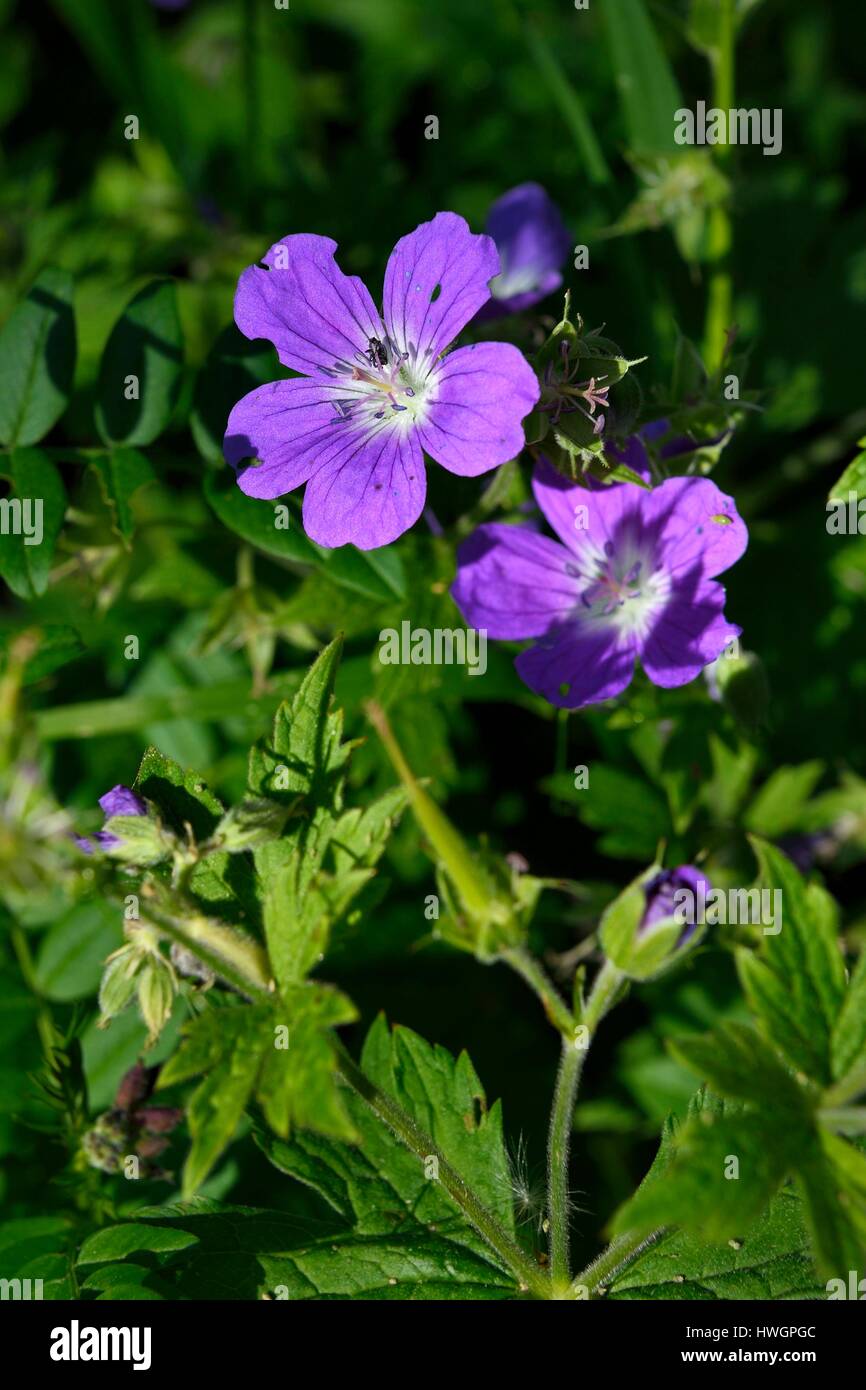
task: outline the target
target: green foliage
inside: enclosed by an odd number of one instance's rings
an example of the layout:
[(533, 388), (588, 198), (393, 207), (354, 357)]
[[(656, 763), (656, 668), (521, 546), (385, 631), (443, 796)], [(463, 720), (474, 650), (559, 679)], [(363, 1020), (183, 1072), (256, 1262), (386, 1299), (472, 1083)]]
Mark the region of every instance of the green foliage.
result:
[(0, 574), (14, 594), (24, 599), (32, 599), (44, 593), (48, 585), (55, 545), (62, 526), (66, 505), (66, 496), (59, 472), (45, 453), (37, 448), (16, 448), (0, 460), (0, 475), (10, 482), (9, 498), (25, 507), (30, 506), (33, 498), (41, 508), (41, 523), (34, 509), (30, 513), (29, 538), (27, 528), (27, 514), (22, 511), (23, 523), (17, 533), (8, 525), (0, 536)]
[(0, 443), (12, 448), (21, 448), (38, 443), (50, 430), (65, 409), (71, 391), (76, 355), (75, 325), (72, 305), (73, 281), (68, 272), (47, 269), (38, 278), (21, 304), (13, 311), (0, 334), (0, 372), (4, 385), (0, 406)]
[[(53, 0), (47, 8), (0, 2), (0, 523), (0, 1042), (0, 1261), (4, 1277), (41, 1278), (46, 1299), (505, 1299), (566, 1296), (544, 1261), (552, 1220), (542, 1178), (555, 1050), (590, 1012), (599, 966), (617, 1022), (595, 1026), (576, 1108), (561, 1098), (560, 1133), (573, 1131), (571, 1273), (596, 1299), (814, 1299), (866, 1259), (866, 781), (866, 667), (860, 654), (866, 549), (847, 504), (866, 495), (861, 358), (866, 279), (861, 76), (866, 14), (744, 0), (614, 0), (580, 9), (551, 0), (501, 10), (442, 0), (419, 17), (406, 0), (292, 6), (290, 21), (265, 0), (211, 0), (168, 14), (146, 0)], [(342, 269), (378, 292), (394, 241), (443, 208), (482, 231), (492, 201), (525, 180), (546, 188), (571, 235), (559, 290), (516, 316), (468, 325), (463, 341), (509, 341), (538, 369), (544, 391), (520, 456), (478, 480), (428, 464), (425, 510), (410, 532), (382, 551), (324, 550), (304, 534), (300, 491), (268, 502), (243, 495), (221, 452), (229, 410), (251, 389), (287, 376), (270, 342), (246, 340), (231, 322), (237, 277), (280, 235), (333, 237)], [(741, 640), (684, 687), (658, 688), (641, 671), (621, 697), (576, 713), (554, 712), (515, 672), (516, 644), (489, 640), (483, 678), (459, 666), (385, 665), (384, 629), (459, 627), (451, 590), (460, 545), (481, 522), (539, 526), (531, 466), (541, 452), (578, 483), (648, 487), (612, 450), (644, 425), (652, 479), (712, 476), (749, 524), (749, 551), (722, 579)], [(675, 919), (642, 927), (648, 875), (691, 863), (722, 893), (743, 893), (755, 874), (750, 839), (760, 864), (756, 892), (781, 893), (781, 932), (755, 920), (709, 922), (686, 939)], [(676, 146), (675, 111), (695, 99), (754, 108), (784, 110), (784, 159), (750, 148)], [(145, 799), (146, 815), (101, 819), (97, 799), (120, 782)], [(123, 1088), (145, 1073), (154, 1129), (137, 1123)], [(632, 1185), (661, 1129), (660, 1156), (636, 1193)], [(352, 1060), (355, 1020), (368, 1030), (361, 1071)], [(608, 1211), (616, 1238), (592, 1275)], [(440, 113), (439, 139), (425, 139), (427, 111)]]
[(130, 302), (113, 329), (104, 350), (100, 368), (96, 412), (97, 427), (105, 444), (148, 445), (167, 427), (179, 393), (183, 354), (182, 332), (177, 309), (175, 287), (171, 281), (154, 281), (144, 287)]

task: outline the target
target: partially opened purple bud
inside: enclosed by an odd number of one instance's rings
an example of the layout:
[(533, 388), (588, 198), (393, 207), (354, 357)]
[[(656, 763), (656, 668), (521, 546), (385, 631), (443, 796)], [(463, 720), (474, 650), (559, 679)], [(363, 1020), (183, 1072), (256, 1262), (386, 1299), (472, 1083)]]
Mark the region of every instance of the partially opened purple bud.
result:
[(111, 790), (99, 798), (99, 804), (107, 818), (118, 815), (147, 815), (146, 803), (128, 787), (118, 783)]
[(562, 220), (559, 210), (539, 183), (527, 182), (510, 190), (493, 203), (488, 216), (486, 230), (495, 243), (501, 260), (501, 271), (491, 283), (491, 300), (480, 310), (479, 319), (526, 310), (562, 285), (562, 268), (571, 246), (571, 237)]
[(675, 918), (683, 924), (683, 931), (677, 943), (678, 947), (684, 944), (694, 933), (697, 923), (697, 905), (699, 897), (703, 902), (710, 886), (704, 874), (692, 865), (683, 865), (676, 868), (660, 871), (644, 888), (646, 899), (646, 908), (638, 929), (640, 934), (658, 922)]
[[(118, 783), (98, 800), (107, 821), (116, 816), (144, 816), (148, 815), (146, 803), (129, 788)], [(74, 836), (76, 844), (86, 853), (91, 854), (95, 847), (107, 853), (122, 842), (117, 836), (107, 831), (102, 830), (89, 837), (83, 836)]]

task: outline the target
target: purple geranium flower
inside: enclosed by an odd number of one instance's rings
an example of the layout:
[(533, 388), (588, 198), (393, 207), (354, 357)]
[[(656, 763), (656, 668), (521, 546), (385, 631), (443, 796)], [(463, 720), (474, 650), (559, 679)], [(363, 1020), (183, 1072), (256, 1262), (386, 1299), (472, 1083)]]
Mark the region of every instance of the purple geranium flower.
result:
[(307, 233), (290, 236), (272, 246), (263, 261), (241, 273), (235, 300), (235, 321), (246, 337), (271, 339), (283, 364), (303, 375), (261, 386), (244, 397), (230, 413), (224, 444), (225, 458), (237, 469), (240, 488), (252, 497), (277, 498), (306, 482), (303, 515), (305, 530), (314, 541), (333, 548), (350, 542), (364, 550), (386, 545), (412, 526), (423, 509), (426, 490), (423, 450), (452, 473), (475, 477), (513, 458), (525, 445), (521, 422), (539, 399), (538, 381), (522, 354), (512, 345), (483, 342), (442, 355), (489, 296), (489, 283), (501, 268), (494, 243), (488, 236), (472, 234), (463, 218), (445, 211), (397, 242), (386, 268), (382, 316), (360, 279), (343, 275), (334, 259), (335, 241)]
[(453, 597), (467, 622), (499, 640), (538, 639), (515, 660), (518, 672), (527, 685), (557, 707), (576, 708), (613, 698), (629, 685), (638, 656), (649, 678), (660, 687), (675, 687), (693, 680), (742, 630), (724, 618), (725, 589), (713, 579), (743, 555), (748, 534), (732, 500), (706, 478), (673, 477), (651, 491), (632, 484), (575, 486), (543, 461), (532, 482), (538, 505), (559, 538), (557, 542), (528, 528), (496, 523), (482, 525), (460, 548)]
[[(645, 931), (656, 923), (677, 915), (678, 906), (676, 895), (684, 890), (691, 894), (693, 912), (700, 893), (699, 885), (703, 883), (703, 894), (712, 890), (705, 876), (692, 865), (682, 865), (676, 868), (661, 871), (645, 885), (646, 907), (638, 929), (639, 933)], [(696, 920), (686, 924), (676, 946), (681, 946), (694, 934), (697, 924)]]
[[(107, 821), (116, 816), (140, 816), (147, 815), (146, 803), (128, 787), (119, 783), (98, 799)], [(92, 837), (76, 836), (74, 838), (79, 847), (86, 853), (92, 853), (95, 847), (105, 850), (110, 850), (121, 843), (120, 839), (112, 833), (103, 830), (95, 833)]]
[(494, 202), (488, 215), (486, 230), (495, 243), (501, 259), (501, 271), (491, 284), (491, 299), (480, 312), (479, 319), (485, 319), (522, 310), (540, 301), (562, 284), (561, 269), (571, 247), (571, 237), (563, 222), (557, 207), (538, 183), (528, 182), (511, 189)]

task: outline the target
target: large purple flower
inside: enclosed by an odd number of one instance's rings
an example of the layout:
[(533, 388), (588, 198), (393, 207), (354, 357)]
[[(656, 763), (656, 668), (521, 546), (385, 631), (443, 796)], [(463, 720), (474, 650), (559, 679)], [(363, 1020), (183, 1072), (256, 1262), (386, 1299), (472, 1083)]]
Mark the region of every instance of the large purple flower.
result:
[[(119, 783), (99, 798), (99, 804), (107, 821), (116, 816), (143, 816), (148, 814), (145, 802), (128, 787)], [(121, 843), (120, 839), (110, 832), (104, 830), (95, 833), (92, 837), (74, 836), (76, 843), (86, 853), (92, 853), (95, 847), (105, 851), (115, 848)]]
[(455, 475), (477, 476), (514, 457), (525, 444), (521, 422), (539, 398), (537, 378), (519, 351), (509, 344), (481, 343), (442, 354), (490, 295), (489, 283), (499, 272), (499, 258), (491, 238), (472, 234), (463, 218), (445, 211), (397, 242), (386, 268), (382, 316), (360, 279), (343, 275), (333, 259), (337, 244), (324, 236), (290, 235), (270, 248), (263, 266), (251, 266), (240, 275), (235, 301), (235, 320), (246, 337), (271, 339), (282, 363), (302, 376), (261, 386), (244, 397), (230, 413), (224, 444), (225, 458), (237, 469), (240, 488), (252, 497), (277, 498), (306, 482), (303, 524), (311, 539), (329, 548), (351, 543), (364, 550), (386, 545), (412, 526), (422, 511), (427, 491), (423, 450)]
[(528, 528), (496, 523), (482, 525), (460, 548), (453, 596), (467, 622), (499, 640), (537, 639), (515, 662), (524, 682), (557, 707), (578, 708), (614, 697), (630, 683), (637, 657), (653, 683), (670, 688), (692, 681), (742, 630), (724, 618), (725, 589), (713, 580), (743, 555), (748, 534), (732, 500), (706, 478), (675, 477), (650, 491), (629, 483), (578, 488), (544, 462), (536, 471), (533, 483), (537, 503), (559, 538), (557, 542)]
[(571, 237), (563, 222), (557, 207), (538, 183), (528, 182), (511, 189), (494, 202), (488, 214), (486, 230), (495, 243), (501, 259), (501, 271), (491, 284), (491, 299), (480, 312), (479, 318), (486, 319), (499, 315), (518, 312), (533, 305), (562, 285), (562, 266), (571, 247)]

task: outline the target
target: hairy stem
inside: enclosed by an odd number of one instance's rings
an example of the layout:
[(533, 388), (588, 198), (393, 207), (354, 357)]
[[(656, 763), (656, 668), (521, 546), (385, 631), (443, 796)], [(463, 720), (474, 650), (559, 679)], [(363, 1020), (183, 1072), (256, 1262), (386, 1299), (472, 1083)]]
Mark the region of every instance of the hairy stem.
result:
[(616, 1239), (576, 1277), (571, 1289), (576, 1297), (580, 1295), (591, 1297), (597, 1294), (636, 1259), (642, 1252), (657, 1241), (666, 1232), (664, 1227), (648, 1235), (644, 1234), (638, 1236), (626, 1233)]
[(495, 1215), (486, 1207), (444, 1156), (430, 1136), (423, 1131), (403, 1108), (378, 1088), (360, 1069), (340, 1043), (337, 1047), (337, 1064), (341, 1076), (390, 1130), (422, 1161), (434, 1156), (438, 1162), (438, 1180), (472, 1225), (518, 1279), (522, 1289), (540, 1299), (549, 1299), (551, 1295), (550, 1280), (517, 1244)]
[(571, 1012), (556, 988), (534, 956), (521, 945), (502, 952), (501, 959), (520, 975), (540, 1000), (549, 1020), (565, 1039), (573, 1041), (576, 1031), (576, 1024)]
[(622, 973), (610, 961), (606, 961), (597, 976), (580, 1020), (588, 1032), (571, 1039), (564, 1037), (551, 1114), (548, 1145), (548, 1211), (551, 1276), (555, 1296), (566, 1297), (570, 1284), (569, 1177), (570, 1142), (577, 1091), (583, 1067), (596, 1027), (615, 1002), (624, 980)]

